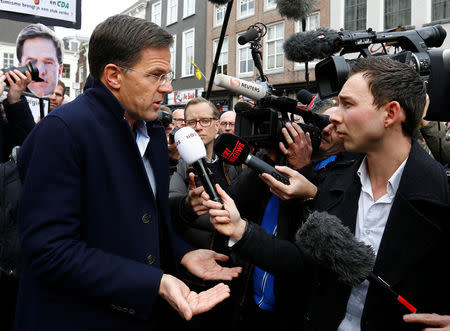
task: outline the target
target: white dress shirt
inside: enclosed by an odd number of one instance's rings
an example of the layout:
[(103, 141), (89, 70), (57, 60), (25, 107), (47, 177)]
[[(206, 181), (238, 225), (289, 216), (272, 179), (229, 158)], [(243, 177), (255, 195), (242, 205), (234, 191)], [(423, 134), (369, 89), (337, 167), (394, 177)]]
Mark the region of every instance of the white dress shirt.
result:
[[(380, 244), (387, 221), (400, 181), (407, 159), (402, 163), (388, 181), (387, 186), (387, 193), (374, 202), (373, 192), (367, 167), (367, 161), (365, 157), (357, 172), (361, 182), (361, 192), (358, 203), (358, 208), (355, 232), (355, 238), (372, 247), (376, 255), (377, 255)], [(359, 285), (353, 287), (347, 305), (346, 314), (338, 329), (340, 331), (360, 331), (361, 318), (370, 281), (366, 280)]]
[(150, 137), (148, 135), (147, 129), (145, 121), (135, 121), (134, 128), (136, 132), (136, 142), (142, 158), (148, 178), (153, 192), (154, 197), (156, 198), (156, 182), (154, 174), (150, 162), (146, 156), (145, 157), (145, 152), (150, 141)]

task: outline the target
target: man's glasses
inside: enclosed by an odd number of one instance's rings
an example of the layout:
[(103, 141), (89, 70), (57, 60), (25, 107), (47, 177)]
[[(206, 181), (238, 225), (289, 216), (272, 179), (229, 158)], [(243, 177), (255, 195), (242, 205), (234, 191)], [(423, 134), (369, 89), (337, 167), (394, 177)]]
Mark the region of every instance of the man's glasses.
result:
[(173, 122), (177, 124), (178, 125), (180, 125), (184, 123), (185, 122), (184, 119), (177, 119), (173, 118)]
[(170, 72), (166, 74), (156, 75), (137, 70), (130, 68), (119, 66), (121, 69), (134, 71), (137, 72), (144, 74), (147, 77), (151, 77), (157, 79), (156, 83), (162, 86), (170, 84), (174, 78), (174, 73), (172, 72)]
[(220, 124), (220, 126), (225, 128), (229, 126), (230, 127), (234, 127), (235, 125), (235, 123), (233, 122), (225, 122), (221, 121)]
[(195, 128), (198, 122), (203, 127), (210, 127), (213, 120), (218, 120), (215, 118), (201, 118), (203, 119), (195, 120), (189, 120), (185, 121), (186, 125), (190, 127)]

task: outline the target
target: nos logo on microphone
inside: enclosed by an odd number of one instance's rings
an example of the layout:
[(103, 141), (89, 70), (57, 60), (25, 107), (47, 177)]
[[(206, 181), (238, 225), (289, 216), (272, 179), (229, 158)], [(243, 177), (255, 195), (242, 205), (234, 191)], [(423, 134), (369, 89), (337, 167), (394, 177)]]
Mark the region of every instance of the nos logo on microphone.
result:
[[(193, 132), (192, 132), (185, 136), (186, 139), (190, 139), (196, 136), (197, 135)], [(180, 145), (181, 144), (181, 140), (180, 139), (176, 141), (176, 146)]]

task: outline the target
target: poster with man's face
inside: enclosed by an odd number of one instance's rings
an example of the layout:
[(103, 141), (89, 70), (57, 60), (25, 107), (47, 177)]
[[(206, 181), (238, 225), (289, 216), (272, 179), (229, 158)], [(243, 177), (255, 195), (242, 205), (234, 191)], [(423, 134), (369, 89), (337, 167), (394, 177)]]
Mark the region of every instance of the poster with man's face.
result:
[(37, 60), (36, 66), (39, 71), (39, 77), (44, 81), (38, 82), (32, 81), (28, 86), (29, 91), (38, 97), (44, 97), (52, 94), (56, 86), (62, 70), (62, 44), (51, 29), (42, 24), (32, 24), (22, 30), (18, 37), (16, 46), (18, 59), (20, 66), (26, 65), (29, 61)]

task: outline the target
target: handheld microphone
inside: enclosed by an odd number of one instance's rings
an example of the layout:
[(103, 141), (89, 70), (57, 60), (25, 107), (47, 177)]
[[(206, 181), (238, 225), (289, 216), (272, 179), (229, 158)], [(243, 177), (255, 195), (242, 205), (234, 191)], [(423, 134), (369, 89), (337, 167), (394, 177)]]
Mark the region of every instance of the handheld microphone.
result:
[(341, 49), (339, 36), (337, 31), (322, 27), (315, 30), (296, 33), (287, 38), (283, 45), (283, 48), (287, 59), (296, 62), (307, 62), (316, 59), (320, 60), (336, 53)]
[(252, 27), (250, 27), (247, 31), (238, 37), (238, 43), (241, 45), (243, 45), (247, 43), (248, 42), (256, 40), (258, 37), (259, 31)]
[(258, 100), (262, 98), (267, 95), (266, 89), (261, 85), (234, 77), (222, 74), (217, 74), (214, 79), (214, 84), (221, 87), (225, 88), (238, 94), (241, 94), (254, 100)]
[(222, 201), (217, 192), (214, 185), (215, 184), (211, 178), (211, 172), (205, 163), (206, 151), (203, 142), (197, 133), (190, 127), (184, 127), (175, 132), (175, 139), (178, 151), (181, 157), (188, 165), (192, 165), (196, 174), (200, 179), (205, 190), (213, 201), (222, 202)]
[(356, 286), (366, 279), (380, 285), (391, 293), (395, 299), (413, 313), (417, 311), (415, 307), (393, 290), (391, 286), (381, 278), (373, 273), (373, 268), (375, 264), (375, 254), (372, 247), (356, 240), (348, 228), (342, 224), (339, 218), (326, 212), (322, 212), (314, 211), (300, 228), (296, 235), (296, 240), (302, 250), (323, 266), (328, 268), (335, 272), (339, 280), (350, 286)]
[(318, 0), (276, 0), (278, 10), (281, 15), (294, 20), (300, 20), (307, 17), (317, 6)]
[(223, 160), (233, 165), (240, 165), (244, 163), (254, 170), (259, 174), (264, 173), (268, 173), (281, 182), (286, 185), (290, 184), (288, 176), (281, 173), (267, 163), (260, 159), (250, 153), (250, 148), (247, 142), (241, 138), (233, 134), (227, 133), (223, 133), (216, 138), (214, 148), (215, 153)]

